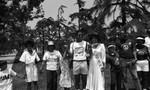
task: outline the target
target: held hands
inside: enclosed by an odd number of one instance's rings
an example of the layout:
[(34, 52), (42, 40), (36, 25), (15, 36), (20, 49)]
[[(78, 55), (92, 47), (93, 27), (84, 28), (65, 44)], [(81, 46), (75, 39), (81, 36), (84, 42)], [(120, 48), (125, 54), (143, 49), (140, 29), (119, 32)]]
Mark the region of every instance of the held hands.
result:
[(26, 78), (26, 74), (17, 74), (17, 78), (18, 77), (22, 79), (25, 79)]
[(119, 59), (120, 58), (116, 58), (115, 63), (117, 65), (119, 65), (120, 64)]
[(42, 67), (41, 66), (39, 72), (41, 75), (44, 71)]

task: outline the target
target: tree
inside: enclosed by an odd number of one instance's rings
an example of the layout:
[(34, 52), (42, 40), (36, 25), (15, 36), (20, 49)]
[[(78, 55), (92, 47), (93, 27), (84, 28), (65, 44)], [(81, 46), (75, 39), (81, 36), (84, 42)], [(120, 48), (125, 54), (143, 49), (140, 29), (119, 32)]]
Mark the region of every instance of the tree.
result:
[[(145, 26), (145, 28), (149, 25), (150, 17), (150, 13), (149, 9), (150, 5), (150, 1), (148, 0), (95, 0), (94, 3), (93, 7), (89, 8), (90, 9), (85, 9), (81, 12), (72, 14), (71, 17), (72, 19), (79, 17), (84, 16), (84, 20), (85, 18), (89, 18), (87, 19), (93, 22), (92, 23), (91, 25), (96, 25), (94, 29), (91, 30), (95, 30), (95, 28), (99, 28), (96, 30), (101, 30), (102, 32), (106, 32), (106, 31), (102, 29), (106, 27), (111, 30), (114, 29), (113, 32), (115, 29), (115, 34), (118, 30), (118, 27), (120, 30), (124, 30), (126, 33), (126, 29), (122, 27), (132, 20), (137, 19), (142, 22)], [(108, 19), (109, 18), (113, 18), (112, 22), (111, 22), (110, 26), (106, 26), (106, 22)], [(102, 26), (100, 28), (96, 27), (98, 26)], [(115, 14), (119, 13), (118, 14), (118, 15)]]
[[(0, 1), (4, 3), (0, 3), (0, 7), (5, 7), (1, 9), (3, 14), (0, 14), (5, 16), (1, 17), (2, 22), (3, 22), (0, 26), (1, 28), (0, 33), (3, 35), (0, 37), (8, 37), (6, 38), (11, 40), (9, 41), (16, 42), (20, 42), (16, 44), (22, 43), (20, 44), (23, 44), (26, 40), (26, 38), (28, 38), (27, 32), (28, 33), (30, 29), (26, 26), (27, 22), (36, 18), (38, 18), (43, 17), (44, 13), (42, 9), (42, 6), (40, 4), (45, 0), (11, 0), (13, 1), (9, 0), (8, 1), (6, 0), (2, 0)], [(7, 46), (9, 47), (8, 44)]]

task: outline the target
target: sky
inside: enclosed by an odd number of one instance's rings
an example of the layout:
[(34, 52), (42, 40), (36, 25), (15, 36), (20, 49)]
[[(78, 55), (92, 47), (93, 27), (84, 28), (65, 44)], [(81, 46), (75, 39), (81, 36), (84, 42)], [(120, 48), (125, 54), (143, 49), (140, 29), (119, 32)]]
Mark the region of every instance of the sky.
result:
[[(74, 3), (77, 3), (77, 0), (46, 0), (42, 3), (44, 12), (45, 12), (44, 17), (45, 18), (51, 17), (55, 20), (57, 19), (58, 9), (61, 5), (63, 5), (67, 7), (68, 8), (64, 8), (64, 13), (62, 14), (64, 18), (68, 21), (72, 20), (69, 18), (69, 15), (75, 12), (78, 12), (78, 6)], [(36, 23), (41, 19), (34, 19), (33, 21), (29, 21), (27, 25), (30, 26), (32, 27), (30, 28), (35, 28)], [(86, 1), (85, 6), (85, 8), (89, 8), (93, 6), (93, 4), (94, 0), (83, 0)]]

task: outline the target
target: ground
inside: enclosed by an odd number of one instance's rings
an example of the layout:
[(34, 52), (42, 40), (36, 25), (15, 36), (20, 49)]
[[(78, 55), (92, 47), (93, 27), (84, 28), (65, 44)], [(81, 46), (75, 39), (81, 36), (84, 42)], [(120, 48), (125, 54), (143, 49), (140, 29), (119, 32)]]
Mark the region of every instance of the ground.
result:
[[(26, 88), (27, 84), (23, 81), (25, 80), (22, 80), (16, 77), (15, 76), (13, 81), (14, 87), (13, 85), (14, 90), (26, 90)], [(39, 74), (39, 79), (38, 83), (39, 87), (39, 90), (46, 90), (46, 71), (43, 72), (45, 73)], [(110, 90), (110, 77), (109, 66), (105, 71), (105, 75), (106, 87), (105, 85), (106, 89), (106, 90)], [(17, 72), (22, 74), (23, 72), (22, 64), (20, 63), (17, 63), (13, 64), (13, 68), (12, 66), (13, 70), (15, 70)], [(133, 85), (131, 77), (129, 78), (128, 79), (130, 89), (131, 88), (133, 88)], [(40, 63), (36, 65), (38, 66), (38, 69), (41, 64), (42, 63)], [(58, 90), (64, 90), (62, 88), (58, 87)], [(73, 90), (73, 88), (70, 89)]]

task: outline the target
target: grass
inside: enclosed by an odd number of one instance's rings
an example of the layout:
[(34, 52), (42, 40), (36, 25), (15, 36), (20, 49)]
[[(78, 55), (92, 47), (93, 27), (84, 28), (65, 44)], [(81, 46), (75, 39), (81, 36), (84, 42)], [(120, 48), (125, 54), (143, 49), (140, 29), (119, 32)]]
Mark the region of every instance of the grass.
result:
[[(13, 90), (28, 90), (26, 89), (27, 85), (26, 82), (22, 79), (16, 78), (18, 77), (13, 77)], [(38, 86), (39, 84), (39, 90), (46, 90), (46, 71), (43, 72), (45, 73), (40, 74), (39, 77)], [(105, 71), (105, 78), (106, 86), (105, 84), (106, 89), (104, 90), (110, 90), (110, 74), (109, 69), (108, 67)], [(23, 74), (24, 72), (24, 70), (21, 63), (14, 63), (13, 67), (12, 67), (14, 71), (16, 71), (18, 73)], [(129, 83), (129, 88), (133, 88), (134, 87), (133, 84), (132, 80), (130, 76), (130, 74), (128, 79)], [(64, 90), (59, 86), (58, 86), (58, 90)], [(38, 69), (41, 64), (41, 61), (39, 64), (37, 64)], [(71, 88), (71, 90), (75, 89), (73, 88)]]

